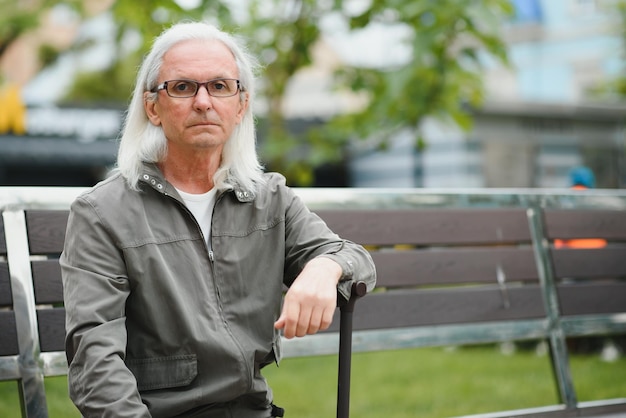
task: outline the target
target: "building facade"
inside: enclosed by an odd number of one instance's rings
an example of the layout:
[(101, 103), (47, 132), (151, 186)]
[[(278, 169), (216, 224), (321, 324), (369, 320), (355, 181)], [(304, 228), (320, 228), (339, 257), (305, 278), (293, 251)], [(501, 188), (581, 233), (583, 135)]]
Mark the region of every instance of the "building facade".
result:
[(410, 133), (398, 137), (387, 153), (360, 148), (350, 165), (351, 180), (355, 186), (405, 187), (567, 187), (569, 183), (568, 173), (574, 166), (585, 165), (595, 170), (598, 187), (626, 187), (626, 157), (624, 129), (625, 106), (619, 102), (609, 103), (595, 101), (590, 90), (623, 72), (624, 45), (620, 41), (621, 22), (614, 11), (615, 0), (515, 0), (516, 17), (504, 27), (511, 63), (510, 69), (485, 61), (485, 77), (487, 96), (486, 105), (475, 113), (475, 123), (472, 131), (466, 132), (432, 121), (426, 121), (423, 128), (428, 144), (424, 150), (414, 150)]

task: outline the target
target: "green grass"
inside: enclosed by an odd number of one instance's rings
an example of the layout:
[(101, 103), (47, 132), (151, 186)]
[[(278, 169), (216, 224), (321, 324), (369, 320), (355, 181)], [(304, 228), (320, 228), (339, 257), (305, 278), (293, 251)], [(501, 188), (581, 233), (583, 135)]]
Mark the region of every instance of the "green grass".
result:
[[(65, 376), (45, 378), (46, 396), (47, 405), (50, 418), (80, 418), (81, 416), (69, 399), (67, 385), (67, 380)], [(18, 383), (12, 382), (0, 382), (0, 417), (5, 418), (17, 418), (21, 417), (18, 391)]]
[[(487, 412), (543, 406), (558, 403), (548, 355), (538, 356), (533, 352), (519, 351), (513, 355), (502, 355), (495, 346), (451, 350), (435, 348), (353, 354), (352, 377), (351, 415), (360, 418), (392, 417), (397, 418), (437, 418)], [(270, 368), (265, 373), (273, 388), (276, 403), (286, 409), (290, 417), (307, 418), (334, 417), (336, 405), (336, 356), (313, 358), (285, 359), (278, 369)], [(583, 401), (622, 397), (626, 397), (626, 358), (612, 363), (602, 362), (597, 355), (571, 357), (570, 361), (579, 400)]]
[[(503, 355), (494, 345), (456, 349), (430, 348), (354, 354), (352, 366), (352, 383), (351, 416), (358, 418), (437, 418), (476, 413), (550, 405), (558, 402), (548, 356), (536, 356), (533, 351), (519, 351), (512, 355)], [(330, 418), (336, 415), (336, 388), (337, 356), (322, 357), (292, 358), (283, 360), (279, 367), (268, 366), (264, 371), (273, 389), (276, 403), (287, 410), (287, 418)], [(602, 362), (598, 355), (572, 356), (570, 361), (579, 400), (584, 401), (612, 398), (626, 397), (626, 357), (611, 363)], [(67, 397), (67, 383), (64, 377), (46, 379), (48, 407), (51, 418), (71, 418), (80, 416)], [(17, 383), (13, 382), (0, 382), (0, 418), (20, 417)]]

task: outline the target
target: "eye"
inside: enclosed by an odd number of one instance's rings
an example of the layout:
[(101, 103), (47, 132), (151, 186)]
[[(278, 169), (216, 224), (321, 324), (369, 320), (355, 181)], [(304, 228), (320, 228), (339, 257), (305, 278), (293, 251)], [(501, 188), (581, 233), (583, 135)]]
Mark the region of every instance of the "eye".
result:
[(172, 90), (179, 93), (183, 93), (191, 91), (193, 91), (193, 86), (191, 82), (187, 81), (178, 81), (172, 86)]
[(220, 80), (219, 80), (212, 82), (212, 88), (219, 91), (220, 90), (228, 90), (228, 86), (227, 85), (224, 81)]

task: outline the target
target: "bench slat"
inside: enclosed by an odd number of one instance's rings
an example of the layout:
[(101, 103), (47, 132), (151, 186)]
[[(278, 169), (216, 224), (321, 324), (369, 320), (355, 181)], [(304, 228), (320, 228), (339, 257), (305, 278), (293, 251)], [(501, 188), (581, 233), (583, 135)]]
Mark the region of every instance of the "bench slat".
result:
[(13, 311), (0, 311), (0, 356), (17, 355), (19, 352), (16, 326), (15, 315)]
[(355, 308), (353, 324), (355, 330), (362, 330), (455, 324), (533, 319), (546, 317), (540, 288), (537, 284), (507, 288), (507, 296), (510, 303), (508, 309), (504, 305), (504, 300), (500, 289), (495, 287), (483, 288), (466, 287), (452, 289), (391, 291), (371, 294), (359, 301)]
[(50, 304), (63, 302), (63, 288), (61, 276), (61, 270), (58, 259), (34, 261), (31, 264), (34, 286), (35, 297), (36, 303), (41, 304), (49, 303)]
[(599, 238), (603, 238), (611, 240), (626, 240), (626, 212), (622, 210), (562, 210), (546, 209), (544, 212), (544, 218), (546, 229), (546, 236), (550, 239)]
[(12, 306), (12, 295), (10, 281), (10, 277), (7, 262), (0, 262), (0, 307)]
[(489, 283), (497, 283), (497, 271), (499, 266), (506, 282), (517, 281), (538, 281), (538, 276), (532, 248), (510, 248), (496, 247), (494, 248), (452, 248), (425, 250), (410, 250), (390, 252), (373, 251), (372, 255), (378, 274), (378, 287), (396, 287), (435, 284)]
[(556, 278), (605, 278), (626, 277), (626, 247), (608, 247), (599, 249), (574, 249), (570, 248), (556, 249), (551, 251), (552, 259), (554, 267), (554, 273)]
[(529, 242), (531, 238), (525, 209), (483, 209), (443, 209), (431, 210), (427, 209), (409, 210), (319, 210), (315, 212), (327, 223), (331, 229), (344, 238), (361, 244), (380, 245), (410, 244), (417, 245), (438, 245), (480, 243), (492, 243)]
[(65, 237), (65, 231), (69, 213), (68, 211), (60, 210), (30, 210), (26, 212), (26, 219), (28, 231), (29, 246), (31, 254), (60, 254), (63, 249), (63, 245)]
[(589, 283), (576, 283), (557, 286), (562, 315), (580, 315), (622, 313), (626, 313), (626, 282), (618, 281), (613, 282)]
[(3, 218), (4, 217), (0, 216), (0, 255), (6, 255), (7, 253), (6, 238), (5, 239), (4, 223)]
[(48, 309), (37, 309), (38, 327), (40, 342), (40, 347), (42, 352), (59, 351), (64, 351), (65, 347), (64, 343), (65, 335), (65, 308), (52, 308)]

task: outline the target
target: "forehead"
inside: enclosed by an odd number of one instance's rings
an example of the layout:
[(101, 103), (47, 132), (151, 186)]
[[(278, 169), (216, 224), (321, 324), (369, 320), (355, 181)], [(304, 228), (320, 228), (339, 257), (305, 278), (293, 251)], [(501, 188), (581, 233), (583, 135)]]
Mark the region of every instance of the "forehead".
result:
[(164, 78), (190, 78), (200, 80), (205, 80), (213, 78), (238, 78), (238, 71), (234, 56), (228, 47), (220, 41), (216, 40), (188, 40), (177, 43), (169, 49), (164, 56), (160, 72)]

